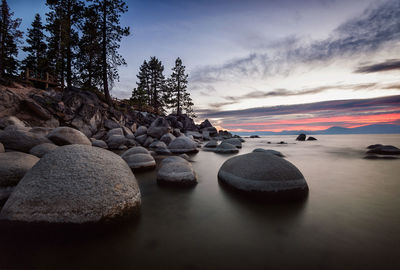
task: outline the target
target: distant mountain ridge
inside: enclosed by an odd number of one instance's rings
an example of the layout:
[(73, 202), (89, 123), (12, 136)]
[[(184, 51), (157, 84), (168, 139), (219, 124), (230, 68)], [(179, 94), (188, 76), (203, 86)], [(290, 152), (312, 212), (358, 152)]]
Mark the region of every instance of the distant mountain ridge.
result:
[(323, 130), (314, 131), (300, 130), (287, 131), (275, 132), (268, 131), (250, 132), (233, 132), (231, 133), (243, 136), (256, 135), (297, 135), (303, 133), (309, 135), (320, 135), (329, 134), (333, 135), (338, 134), (400, 134), (400, 125), (386, 124), (375, 124), (373, 125), (369, 125), (360, 127), (352, 128), (347, 128), (336, 126)]

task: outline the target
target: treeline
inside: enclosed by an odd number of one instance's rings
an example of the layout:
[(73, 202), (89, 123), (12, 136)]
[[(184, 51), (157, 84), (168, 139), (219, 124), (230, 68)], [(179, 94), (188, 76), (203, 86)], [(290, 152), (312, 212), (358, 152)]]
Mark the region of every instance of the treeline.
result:
[[(49, 10), (44, 21), (38, 13), (27, 31), (25, 44), (21, 47), (23, 34), (19, 29), (21, 22), (19, 18), (14, 19), (14, 14), (10, 9), (6, 0), (2, 0), (0, 10), (0, 78), (18, 76), (18, 72), (29, 69), (38, 77), (43, 78), (46, 73), (51, 74), (59, 84), (61, 88), (74, 86), (89, 90), (98, 90), (104, 93), (105, 98), (108, 104), (112, 104), (110, 89), (119, 78), (118, 67), (127, 64), (119, 51), (121, 39), (131, 33), (129, 27), (121, 27), (120, 22), (120, 16), (129, 10), (124, 0), (89, 0), (85, 1), (75, 0), (46, 0), (46, 5)], [(133, 91), (130, 103), (139, 109), (159, 113), (169, 110), (177, 114), (186, 113), (193, 116), (193, 103), (187, 90), (188, 76), (180, 58), (177, 59), (170, 78), (166, 79), (164, 75), (164, 66), (155, 56), (148, 61), (144, 61), (137, 76), (138, 80), (137, 86)], [(18, 61), (18, 46), (27, 54), (23, 61)]]
[(134, 104), (142, 110), (148, 107), (152, 108), (156, 113), (164, 113), (166, 109), (172, 109), (172, 112), (179, 115), (185, 113), (192, 117), (196, 117), (193, 111), (193, 103), (189, 93), (187, 90), (188, 76), (185, 71), (185, 67), (182, 63), (181, 59), (177, 58), (170, 77), (166, 79), (163, 73), (164, 69), (162, 62), (155, 57), (151, 57), (149, 61), (144, 61), (137, 76), (138, 79), (137, 86), (133, 91), (131, 101)]
[(7, 77), (16, 76), (18, 71), (29, 69), (41, 74), (49, 73), (53, 75), (60, 84), (61, 88), (75, 86), (88, 89), (98, 89), (103, 92), (108, 103), (112, 103), (109, 89), (119, 77), (118, 72), (118, 67), (126, 64), (125, 60), (118, 52), (122, 38), (129, 35), (130, 31), (129, 27), (121, 27), (120, 18), (123, 13), (127, 12), (128, 8), (125, 2), (121, 0), (89, 0), (85, 2), (78, 0), (47, 0), (46, 4), (49, 10), (44, 22), (39, 14), (35, 14), (35, 18), (27, 32), (26, 44), (22, 48), (28, 55), (19, 63), (18, 58), (18, 46), (21, 42), (23, 33), (18, 30), (22, 19), (13, 19), (14, 15), (11, 11), (6, 0), (2, 0), (0, 9), (0, 77)]

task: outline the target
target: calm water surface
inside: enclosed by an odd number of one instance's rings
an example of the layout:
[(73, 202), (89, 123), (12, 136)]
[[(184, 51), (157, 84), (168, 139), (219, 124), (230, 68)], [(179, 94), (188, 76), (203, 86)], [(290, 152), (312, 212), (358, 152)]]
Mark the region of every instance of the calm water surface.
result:
[[(173, 189), (157, 186), (155, 172), (136, 174), (142, 194), (142, 209), (140, 218), (119, 228), (104, 230), (93, 235), (89, 233), (69, 233), (37, 235), (30, 231), (7, 233), (6, 237), (0, 240), (0, 268), (37, 268), (66, 269), (79, 268), (122, 269), (278, 269), (286, 268), (307, 269), (400, 269), (400, 160), (363, 160), (366, 146), (377, 143), (389, 144), (400, 147), (400, 135), (320, 135), (315, 142), (295, 142), (295, 136), (275, 136), (247, 140), (239, 154), (247, 153), (258, 147), (279, 150), (300, 169), (309, 184), (310, 194), (305, 202), (292, 204), (270, 204), (249, 201), (225, 189), (217, 180), (217, 172), (224, 161), (231, 156), (201, 151), (192, 157), (194, 167), (198, 174), (199, 185), (192, 189)], [(288, 145), (267, 144), (268, 141), (277, 142), (285, 140)]]

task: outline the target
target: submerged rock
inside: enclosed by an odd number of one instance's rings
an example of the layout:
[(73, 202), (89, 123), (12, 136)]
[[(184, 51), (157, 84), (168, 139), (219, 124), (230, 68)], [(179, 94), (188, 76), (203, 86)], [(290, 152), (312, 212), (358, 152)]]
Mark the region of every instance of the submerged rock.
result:
[(223, 164), (218, 173), (218, 177), (220, 181), (237, 190), (249, 193), (255, 193), (263, 195), (265, 198), (272, 197), (284, 197), (289, 199), (303, 197), (308, 194), (308, 186), (302, 174), (293, 164), (282, 158), (263, 152), (255, 152), (238, 156), (229, 159)]
[(88, 223), (93, 223), (110, 220), (135, 213), (140, 206), (141, 201), (139, 188), (134, 175), (126, 163), (117, 155), (104, 149), (83, 145), (71, 145), (60, 147), (42, 158), (35, 167), (30, 170), (20, 182), (0, 212), (0, 219), (10, 221), (58, 223), (73, 223), (77, 224)]
[(305, 141), (306, 139), (306, 135), (305, 134), (302, 134), (298, 135), (299, 136), (295, 139), (298, 141)]
[(260, 138), (260, 136), (256, 135), (251, 135), (250, 138)]
[(204, 147), (207, 148), (216, 148), (218, 145), (218, 141), (214, 140), (209, 141)]
[(373, 144), (375, 145), (370, 145), (366, 148), (368, 149), (372, 149), (383, 146), (382, 144)]
[(311, 136), (307, 138), (307, 141), (314, 141), (318, 140), (314, 137)]
[(51, 141), (45, 137), (40, 135), (24, 131), (14, 130), (16, 131), (6, 131), (0, 132), (0, 142), (3, 143), (4, 147), (7, 149), (19, 151), (27, 153), (34, 147), (41, 144), (46, 143), (51, 143)]
[(58, 148), (58, 146), (52, 143), (46, 143), (44, 144), (38, 145), (34, 147), (30, 150), (30, 154), (35, 156), (41, 158), (46, 154)]
[(194, 171), (192, 165), (188, 161), (181, 157), (175, 156), (169, 157), (164, 159), (161, 164), (161, 167), (157, 174), (157, 182), (163, 184), (170, 184), (184, 186), (194, 186), (197, 182), (196, 178), (196, 174)]
[(186, 153), (191, 153), (198, 152), (197, 148), (197, 144), (191, 139), (185, 136), (180, 136), (170, 143), (168, 147), (172, 153), (179, 153), (177, 154)]
[(261, 152), (270, 154), (280, 157), (285, 157), (281, 152), (274, 150), (270, 149), (266, 149), (258, 148), (256, 149), (254, 149), (253, 152)]
[(388, 155), (400, 155), (400, 149), (396, 147), (389, 145), (383, 145), (375, 147), (374, 148), (368, 151), (367, 150), (367, 154), (371, 154)]
[(61, 146), (66, 145), (74, 144), (89, 145), (91, 146), (91, 142), (86, 135), (81, 132), (80, 131), (73, 128), (67, 127), (58, 127), (53, 130), (49, 133), (47, 137), (56, 144)]
[(0, 187), (14, 186), (18, 184), (18, 183), (24, 176), (39, 160), (37, 157), (29, 154), (18, 152), (8, 152), (4, 153), (0, 153)]

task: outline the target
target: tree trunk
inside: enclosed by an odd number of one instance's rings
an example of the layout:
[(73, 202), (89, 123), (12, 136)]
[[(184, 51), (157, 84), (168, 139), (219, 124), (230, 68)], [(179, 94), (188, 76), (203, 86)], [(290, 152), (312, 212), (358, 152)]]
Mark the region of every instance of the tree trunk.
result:
[(106, 100), (107, 104), (111, 106), (112, 106), (112, 102), (111, 97), (109, 91), (108, 85), (107, 64), (107, 5), (107, 0), (103, 0), (103, 11), (102, 32), (103, 36), (102, 45), (102, 60), (103, 68), (102, 66), (103, 87)]
[(177, 115), (181, 115), (180, 96), (180, 74), (178, 74), (177, 85)]
[(66, 24), (67, 30), (67, 40), (66, 44), (67, 48), (67, 86), (69, 89), (72, 85), (72, 61), (71, 42), (71, 4), (69, 0), (67, 10), (68, 14), (67, 15), (67, 26)]

